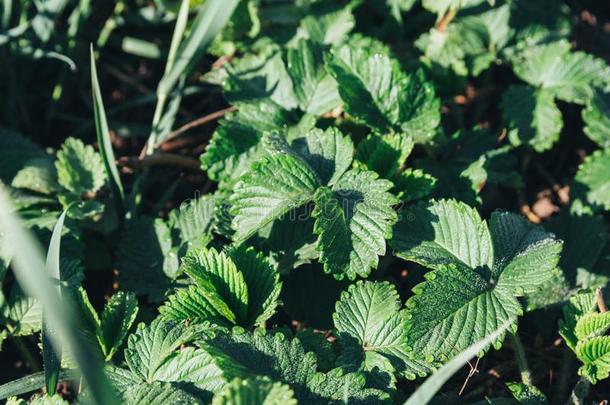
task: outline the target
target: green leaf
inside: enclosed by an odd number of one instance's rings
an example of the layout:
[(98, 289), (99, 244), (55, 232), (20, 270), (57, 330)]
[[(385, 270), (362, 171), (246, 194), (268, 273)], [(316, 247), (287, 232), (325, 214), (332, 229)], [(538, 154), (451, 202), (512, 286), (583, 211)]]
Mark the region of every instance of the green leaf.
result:
[(214, 196), (206, 195), (193, 199), (185, 200), (180, 206), (170, 211), (168, 221), (171, 228), (179, 230), (181, 243), (185, 244), (189, 247), (203, 247), (211, 238), (212, 229), (214, 222), (214, 216), (217, 200)]
[(563, 122), (561, 114), (554, 101), (555, 96), (553, 92), (545, 88), (538, 89), (523, 85), (511, 85), (504, 94), (502, 100), (502, 106), (503, 116), (509, 128), (509, 140), (515, 147), (523, 144), (531, 146), (535, 151), (540, 152), (550, 149), (559, 138)]
[(515, 74), (532, 86), (548, 90), (549, 93), (561, 100), (574, 103), (583, 104), (593, 96), (593, 89), (598, 86), (605, 87), (610, 81), (610, 69), (603, 60), (582, 52), (570, 52), (571, 45), (565, 40), (556, 42), (527, 49), (513, 60), (513, 67)]
[(134, 294), (117, 291), (106, 304), (101, 315), (100, 329), (103, 340), (103, 349), (106, 360), (110, 360), (122, 345), (123, 341), (136, 318), (138, 311), (137, 301)]
[[(250, 171), (243, 175), (241, 181), (236, 185), (230, 201), (232, 205), (230, 212), (234, 216), (232, 225), (235, 230), (234, 241), (239, 242), (247, 239), (264, 226), (292, 210), (298, 208), (311, 200), (320, 181), (314, 171), (302, 160), (292, 155), (274, 155), (266, 157), (252, 164)], [(269, 183), (270, 178), (275, 180)]]
[(310, 9), (307, 14), (301, 19), (298, 33), (304, 37), (318, 43), (328, 45), (335, 45), (344, 42), (349, 34), (355, 26), (355, 19), (351, 7), (330, 3), (321, 3)]
[[(43, 312), (41, 341), (42, 339), (42, 350), (45, 378), (45, 384), (48, 395), (53, 396), (56, 392), (61, 362), (61, 358), (62, 346), (57, 336), (55, 331), (49, 324), (45, 314)], [(60, 251), (62, 230), (67, 211), (64, 211), (59, 217), (53, 229), (47, 253), (45, 268), (51, 279), (58, 282), (61, 278), (60, 267)], [(61, 287), (57, 286), (56, 291), (61, 299), (62, 294)]]
[(367, 52), (363, 49), (356, 49), (350, 46), (345, 46), (334, 50), (326, 59), (327, 69), (338, 83), (339, 93), (344, 103), (345, 110), (363, 123), (382, 133), (392, 131), (403, 132), (420, 142), (430, 137), (440, 121), (439, 109), (440, 105), (431, 83), (425, 80), (421, 71), (411, 75), (407, 75), (399, 70), (398, 64), (386, 55)]
[(57, 180), (57, 172), (52, 160), (47, 157), (40, 157), (28, 160), (25, 167), (18, 171), (12, 181), (10, 186), (18, 188), (25, 189), (39, 193), (46, 194), (59, 193), (62, 189)]
[(219, 254), (215, 249), (202, 249), (191, 252), (183, 260), (183, 271), (194, 281), (195, 285), (178, 291), (175, 295), (169, 297), (168, 302), (160, 308), (160, 312), (165, 318), (179, 320), (188, 320), (192, 322), (211, 322), (226, 326), (233, 325), (249, 326), (262, 324), (275, 312), (281, 287), (278, 273), (261, 254), (257, 254), (252, 248), (239, 247)]
[(324, 131), (317, 128), (308, 131), (304, 136), (294, 139), (291, 145), (292, 149), (304, 159), (315, 172), (323, 185), (332, 185), (336, 183), (343, 174), (351, 165), (354, 149), (353, 144), (349, 137), (343, 135), (337, 128), (330, 127)]
[(582, 290), (570, 298), (562, 308), (564, 318), (559, 320), (559, 332), (566, 342), (566, 344), (574, 351), (578, 340), (575, 332), (577, 321), (587, 314), (595, 312), (597, 307), (596, 302), (596, 297), (595, 293), (586, 290)]
[[(492, 215), (489, 226), (481, 219), (475, 210), (454, 200), (440, 200), (414, 206), (404, 212), (394, 231), (395, 237), (390, 243), (396, 255), (436, 270), (426, 274), (426, 281), (414, 288), (415, 295), (407, 301), (408, 319), (407, 323), (409, 344), (416, 352), (447, 358), (451, 357), (488, 335), (504, 323), (522, 314), (521, 304), (515, 298), (535, 292), (553, 277), (561, 249), (561, 243), (556, 241), (541, 229), (530, 224), (523, 218), (515, 214), (496, 212)], [(501, 344), (502, 338), (494, 342), (495, 348)], [(466, 240), (462, 235), (470, 235)], [(516, 330), (516, 324), (510, 330)]]
[(29, 335), (40, 330), (42, 322), (42, 308), (38, 302), (24, 293), (16, 284), (11, 290), (8, 300), (8, 311), (6, 315), (6, 321), (12, 330), (11, 333), (16, 336), (24, 336)]
[(402, 134), (389, 134), (385, 135), (369, 134), (363, 141), (359, 143), (356, 154), (357, 166), (362, 166), (367, 169), (377, 172), (381, 177), (392, 180), (396, 177), (410, 154), (414, 146), (412, 138)]
[(337, 90), (337, 84), (333, 78), (328, 74), (324, 67), (323, 54), (323, 46), (300, 39), (296, 44), (294, 48), (288, 48), (286, 56), (287, 62), (287, 70), (292, 82), (296, 98), (300, 109), (305, 112), (316, 115), (320, 115), (329, 111), (337, 107), (340, 103), (340, 99)]
[(286, 385), (278, 382), (274, 382), (268, 378), (264, 377), (256, 377), (251, 379), (243, 379), (237, 378), (226, 385), (224, 389), (215, 395), (212, 402), (213, 405), (235, 405), (239, 404), (246, 405), (296, 405), (297, 403), (292, 390)]
[(263, 133), (281, 130), (284, 126), (295, 123), (295, 118), (277, 104), (269, 100), (258, 102), (241, 102), (237, 104), (239, 111), (226, 114), (212, 137), (200, 159), (203, 168), (212, 180), (225, 182), (239, 178), (248, 167), (252, 160), (256, 155), (256, 148)]
[(582, 118), (585, 124), (583, 131), (589, 138), (603, 148), (610, 148), (610, 92), (597, 91), (594, 96), (590, 99), (588, 101), (585, 108), (582, 112)]
[(575, 350), (577, 357), (584, 363), (578, 370), (579, 375), (586, 377), (594, 384), (601, 380), (610, 377), (610, 336), (598, 336), (593, 338), (578, 342)]
[(138, 384), (131, 387), (124, 393), (124, 399), (126, 403), (137, 405), (158, 404), (166, 403), (190, 405), (199, 403), (200, 399), (181, 387), (179, 384), (156, 382), (148, 384)]
[(90, 50), (91, 72), (92, 93), (93, 103), (94, 117), (96, 129), (97, 139), (106, 174), (109, 179), (114, 197), (117, 202), (118, 212), (122, 212), (124, 197), (123, 186), (118, 171), (110, 138), (110, 135), (102, 96), (97, 74), (97, 70), (95, 62), (95, 57), (92, 44)]
[(345, 276), (353, 280), (358, 276), (367, 277), (372, 269), (378, 266), (378, 256), (385, 254), (385, 240), (392, 236), (391, 228), (397, 217), (393, 207), (399, 201), (387, 191), (392, 187), (392, 183), (386, 180), (378, 179), (376, 172), (352, 170), (345, 173), (332, 189), (323, 187), (318, 190), (314, 197), (316, 205), (312, 215), (316, 220), (313, 232), (318, 235), (317, 248), (320, 252), (320, 260), (324, 265), (325, 271), (342, 280)]
[(328, 373), (316, 372), (316, 359), (314, 353), (306, 353), (298, 339), (290, 340), (281, 334), (271, 335), (258, 331), (254, 333), (246, 333), (235, 329), (232, 334), (220, 334), (212, 339), (205, 342), (202, 346), (213, 358), (221, 358), (229, 360), (219, 365), (221, 369), (228, 369), (230, 373), (234, 373), (237, 365), (242, 371), (240, 377), (265, 376), (289, 386), (294, 391), (295, 397), (300, 403), (332, 402), (341, 400), (354, 401), (371, 401), (375, 403), (382, 403), (388, 399), (386, 394), (378, 390), (365, 388), (365, 380), (363, 375), (354, 373), (345, 374), (340, 370), (336, 369)]
[(139, 324), (135, 333), (129, 336), (128, 341), (128, 346), (125, 350), (125, 360), (132, 373), (148, 383), (154, 382), (156, 374), (166, 361), (175, 355), (175, 351), (183, 344), (191, 340), (193, 336), (193, 332), (180, 323), (156, 319), (149, 325)]
[(574, 183), (570, 193), (574, 204), (583, 205), (590, 208), (595, 211), (604, 210), (610, 210), (610, 149), (598, 150), (588, 156), (580, 166), (574, 179)]
[(71, 192), (78, 194), (89, 192), (93, 193), (97, 191), (105, 184), (106, 176), (102, 159), (94, 150), (90, 145), (85, 145), (81, 140), (74, 138), (67, 138), (57, 154), (57, 160), (55, 164), (59, 184)]
[(395, 370), (405, 375), (411, 379), (428, 374), (432, 369), (425, 365), (425, 361), (414, 360), (412, 355), (408, 351), (404, 312), (400, 310), (400, 299), (394, 287), (386, 282), (359, 282), (350, 286), (347, 291), (342, 293), (341, 298), (337, 303), (333, 317), (340, 343), (344, 340), (348, 343), (349, 338), (354, 339), (358, 342), (359, 348), (364, 354), (362, 368), (371, 372), (375, 367), (379, 368), (379, 361), (376, 356), (381, 356), (391, 364), (391, 368), (383, 370), (391, 373)]
[(600, 313), (593, 312), (595, 313), (586, 313), (579, 318), (574, 328), (574, 334), (578, 340), (585, 340), (604, 335), (610, 328), (610, 312)]

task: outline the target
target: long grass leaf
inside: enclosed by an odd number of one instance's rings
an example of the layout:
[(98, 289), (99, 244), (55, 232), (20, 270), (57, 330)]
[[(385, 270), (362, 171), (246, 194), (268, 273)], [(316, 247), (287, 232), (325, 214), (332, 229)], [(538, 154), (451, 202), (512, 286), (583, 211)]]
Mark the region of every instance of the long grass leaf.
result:
[(117, 202), (117, 208), (120, 215), (124, 212), (124, 191), (118, 171), (114, 154), (110, 140), (109, 130), (98, 79), (93, 46), (90, 47), (92, 95), (93, 101), (94, 117), (100, 153), (103, 159), (105, 168), (109, 178), (114, 197)]
[[(15, 380), (11, 381), (0, 386), (0, 401), (4, 400), (10, 397), (20, 395), (40, 389), (45, 384), (45, 377), (44, 372), (38, 372)], [(71, 370), (61, 370), (59, 376), (63, 380), (73, 380), (75, 381), (79, 379), (79, 374)]]
[(506, 322), (495, 331), (480, 341), (472, 345), (456, 356), (433, 374), (413, 393), (405, 403), (405, 405), (422, 405), (427, 404), (442, 387), (448, 379), (452, 376), (465, 364), (473, 357), (507, 330), (510, 325), (514, 322), (514, 318)]
[[(42, 350), (45, 379), (47, 394), (51, 396), (55, 394), (58, 380), (61, 363), (61, 346), (53, 348), (54, 330), (46, 319), (46, 315), (47, 309), (43, 310), (42, 333)], [(61, 237), (63, 226), (67, 211), (65, 209), (58, 219), (54, 227), (47, 252), (46, 265), (46, 272), (51, 278), (59, 283), (60, 277), (60, 257)], [(61, 288), (58, 284), (55, 288), (57, 293), (61, 296)]]
[(27, 294), (37, 299), (45, 310), (47, 320), (55, 332), (54, 336), (69, 349), (89, 388), (94, 401), (99, 404), (118, 404), (113, 390), (103, 370), (103, 365), (92, 355), (93, 349), (82, 337), (78, 330), (75, 312), (71, 306), (61, 300), (54, 284), (45, 270), (45, 264), (39, 243), (34, 238), (31, 233), (24, 228), (21, 219), (16, 215), (4, 189), (0, 189), (0, 227), (7, 237), (3, 240), (6, 248), (12, 255), (12, 265), (16, 279)]

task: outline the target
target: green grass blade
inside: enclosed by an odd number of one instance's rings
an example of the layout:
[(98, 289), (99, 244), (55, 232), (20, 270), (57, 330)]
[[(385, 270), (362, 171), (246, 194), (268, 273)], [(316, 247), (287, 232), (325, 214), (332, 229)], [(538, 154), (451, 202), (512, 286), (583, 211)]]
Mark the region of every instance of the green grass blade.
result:
[(123, 188), (116, 164), (116, 161), (110, 140), (108, 125), (98, 79), (93, 46), (90, 47), (91, 70), (92, 94), (93, 100), (94, 116), (98, 142), (101, 155), (103, 159), (105, 168), (109, 178), (114, 197), (117, 202), (117, 208), (120, 215), (124, 212), (124, 193)]
[(189, 37), (183, 41), (176, 54), (175, 61), (169, 71), (164, 75), (159, 84), (158, 89), (158, 93), (167, 94), (173, 89), (181, 76), (189, 71), (191, 67), (198, 63), (200, 58), (207, 47), (211, 42), (215, 38), (231, 16), (239, 0), (208, 0), (200, 10), (196, 19), (193, 25), (193, 29)]
[[(61, 346), (53, 347), (53, 340), (58, 341), (54, 337), (54, 331), (46, 320), (46, 309), (43, 313), (42, 334), (42, 352), (47, 394), (51, 396), (55, 394), (58, 380), (61, 363)], [(58, 219), (54, 227), (47, 252), (46, 265), (46, 273), (54, 280), (60, 281), (60, 256), (61, 236), (64, 222), (67, 211), (65, 209)], [(59, 285), (54, 289), (61, 296), (61, 289)]]
[(5, 247), (12, 255), (12, 266), (16, 278), (23, 290), (31, 296), (37, 299), (46, 311), (46, 318), (54, 331), (54, 336), (69, 349), (89, 388), (94, 401), (99, 404), (114, 404), (118, 403), (113, 390), (103, 370), (103, 365), (91, 354), (93, 350), (80, 334), (77, 325), (77, 320), (74, 309), (61, 300), (54, 284), (45, 270), (45, 263), (40, 246), (29, 231), (24, 228), (20, 219), (15, 212), (3, 188), (0, 192), (0, 228), (8, 236), (4, 239)]
[(404, 405), (422, 405), (427, 404), (442, 387), (448, 379), (452, 376), (465, 364), (485, 347), (496, 339), (507, 330), (510, 325), (514, 322), (514, 318), (505, 323), (487, 337), (472, 345), (452, 359), (432, 375), (411, 395)]
[[(4, 400), (10, 397), (20, 395), (40, 389), (45, 384), (45, 377), (44, 372), (38, 372), (15, 380), (11, 381), (0, 386), (0, 401)], [(63, 380), (73, 380), (77, 381), (79, 378), (78, 374), (71, 370), (63, 370), (59, 373), (59, 377)]]

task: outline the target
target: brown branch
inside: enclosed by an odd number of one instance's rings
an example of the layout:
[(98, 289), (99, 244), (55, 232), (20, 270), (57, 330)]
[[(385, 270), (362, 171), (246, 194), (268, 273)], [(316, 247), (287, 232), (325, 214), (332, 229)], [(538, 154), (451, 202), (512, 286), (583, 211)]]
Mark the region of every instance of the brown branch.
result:
[(157, 149), (161, 144), (181, 135), (191, 129), (200, 126), (217, 119), (225, 115), (226, 113), (231, 112), (236, 110), (236, 106), (231, 106), (224, 109), (217, 111), (196, 119), (185, 124), (172, 132), (155, 146)]
[(176, 166), (198, 171), (200, 170), (200, 162), (193, 158), (176, 154), (164, 153), (166, 154), (155, 154), (141, 158), (137, 157), (125, 158), (120, 159), (120, 163), (125, 166), (140, 167), (167, 166)]
[(450, 9), (438, 22), (436, 25), (436, 29), (441, 32), (445, 32), (449, 24), (454, 18), (456, 16), (457, 10), (453, 9)]
[(596, 302), (600, 313), (604, 313), (608, 311), (608, 308), (605, 301), (602, 288), (598, 288), (596, 291)]

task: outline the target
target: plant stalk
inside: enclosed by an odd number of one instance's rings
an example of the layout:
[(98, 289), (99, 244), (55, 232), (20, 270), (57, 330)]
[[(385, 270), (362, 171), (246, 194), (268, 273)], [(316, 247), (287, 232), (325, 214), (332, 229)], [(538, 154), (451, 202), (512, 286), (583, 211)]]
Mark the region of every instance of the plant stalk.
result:
[(531, 372), (528, 365), (523, 345), (519, 337), (515, 334), (510, 334), (511, 343), (513, 347), (514, 352), (518, 368), (519, 368), (522, 382), (527, 385), (533, 385), (533, 381)]

